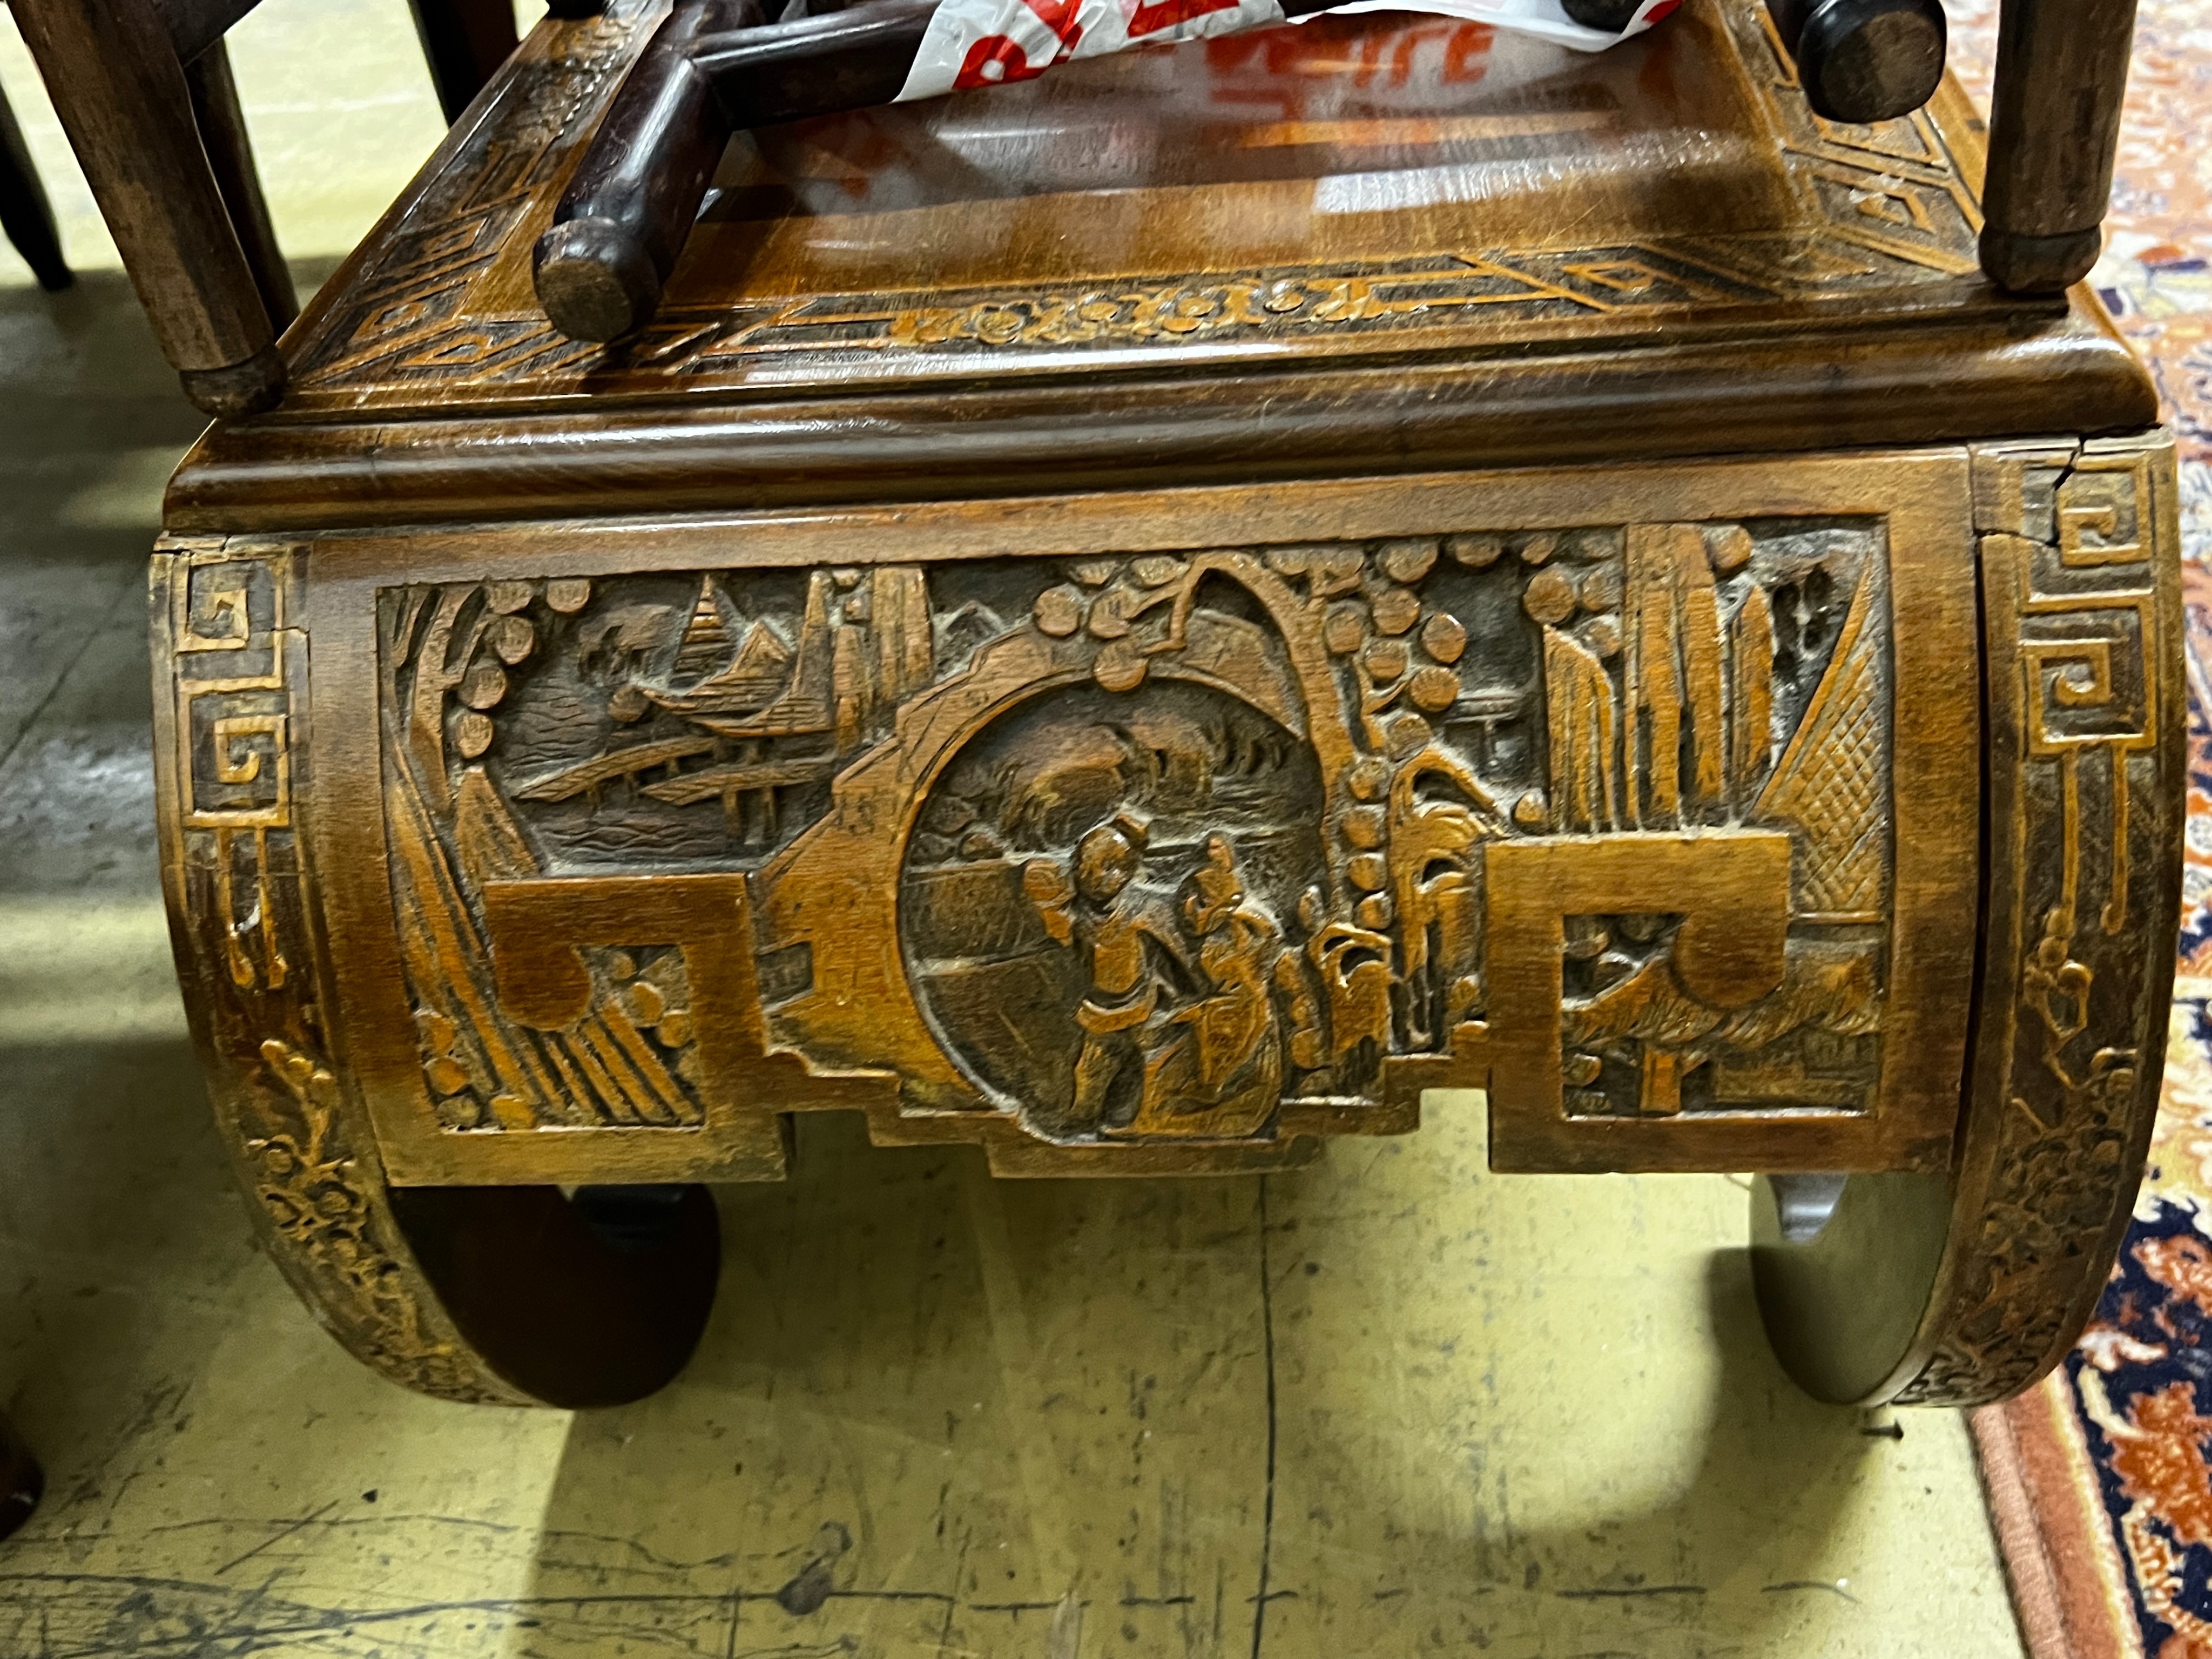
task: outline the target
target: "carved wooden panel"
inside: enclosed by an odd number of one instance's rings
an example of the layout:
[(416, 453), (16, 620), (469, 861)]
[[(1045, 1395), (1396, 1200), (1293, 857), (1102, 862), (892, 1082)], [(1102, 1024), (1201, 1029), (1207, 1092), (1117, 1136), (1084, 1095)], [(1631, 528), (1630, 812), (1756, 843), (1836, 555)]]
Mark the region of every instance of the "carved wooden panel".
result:
[[(1416, 490), (1332, 485), (1328, 512), (1228, 490), (1091, 509), (1067, 551), (939, 556), (958, 509), (830, 529), (829, 556), (778, 558), (755, 532), (698, 529), (617, 558), (573, 545), (533, 560), (526, 529), (463, 557), (376, 556), (328, 612), (374, 611), (374, 749), (354, 675), (343, 740), (378, 778), (388, 929), (408, 1039), (378, 1043), (379, 1091), (404, 1089), (401, 1164), (543, 1179), (596, 1143), (627, 1170), (771, 1176), (782, 1167), (779, 1111), (863, 1109), (881, 1140), (977, 1139), (1005, 1172), (1259, 1167), (1304, 1155), (1314, 1134), (1408, 1130), (1425, 1086), (1490, 1085), (1501, 1167), (1925, 1167), (1947, 1155), (1965, 1001), (1899, 1007), (1944, 959), (1939, 911), (1969, 893), (1976, 745), (1971, 695), (1932, 671), (1966, 640), (1961, 550), (1929, 538), (1966, 520), (1962, 468), (1944, 459), (1893, 467), (1818, 463), (1711, 471), (1726, 486), (1529, 485), (1543, 501), (1488, 519), (1473, 487), (1422, 521)], [(1370, 523), (1315, 541), (1264, 532), (1335, 518)], [(1951, 724), (1897, 723), (1902, 683)], [(1938, 1076), (1917, 1096), (1896, 1077), (1934, 1054)], [(1262, 533), (1232, 544), (1203, 532), (1240, 520)], [(366, 884), (346, 945), (373, 925)]]

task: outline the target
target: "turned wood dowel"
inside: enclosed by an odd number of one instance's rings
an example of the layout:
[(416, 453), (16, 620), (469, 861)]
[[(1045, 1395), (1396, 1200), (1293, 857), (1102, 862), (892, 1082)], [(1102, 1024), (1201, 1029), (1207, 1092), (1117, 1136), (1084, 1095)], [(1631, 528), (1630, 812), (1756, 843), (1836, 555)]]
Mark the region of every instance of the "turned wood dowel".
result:
[[(733, 131), (894, 102), (904, 88), (939, 0), (872, 0), (849, 9), (761, 27), (740, 29), (698, 40), (692, 50), (692, 61), (705, 76), (725, 117)], [(1284, 16), (1293, 19), (1324, 11), (1341, 0), (1281, 0)]]
[(1982, 267), (1996, 283), (2018, 292), (2056, 291), (2085, 276), (2101, 251), (2101, 222), (2109, 198), (2118, 127), (2133, 37), (2135, 0), (2002, 0), (1980, 246)]
[(1923, 106), (1940, 84), (1946, 57), (1948, 27), (1940, 0), (1767, 0), (1769, 12), (1794, 63), (1807, 100), (1817, 115), (1844, 123), (1865, 124), (1901, 117)]
[(701, 40), (693, 61), (704, 75), (725, 119), (734, 131), (894, 101), (902, 91), (938, 0), (874, 0), (850, 9), (762, 27), (734, 31)]
[(532, 254), (534, 288), (550, 320), (570, 337), (598, 341), (617, 339), (650, 319), (731, 134), (705, 77), (692, 62), (691, 47), (702, 35), (759, 20), (757, 0), (688, 0), (667, 15), (624, 80)]

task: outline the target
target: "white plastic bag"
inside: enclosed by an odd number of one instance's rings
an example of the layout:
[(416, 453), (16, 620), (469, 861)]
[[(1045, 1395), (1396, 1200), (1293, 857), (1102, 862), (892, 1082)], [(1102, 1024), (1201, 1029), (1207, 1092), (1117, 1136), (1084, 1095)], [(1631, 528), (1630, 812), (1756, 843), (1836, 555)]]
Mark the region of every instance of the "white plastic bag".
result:
[[(1286, 21), (1279, 0), (939, 0), (897, 100), (901, 102), (1034, 77), (1061, 62), (1130, 49), (1238, 33)], [(1649, 27), (1675, 9), (1680, 0), (1643, 0), (1626, 29), (1613, 35), (1572, 21), (1557, 0), (1351, 0), (1328, 11), (1304, 14), (1299, 20), (1340, 12), (1397, 10), (1440, 15), (1540, 36), (1580, 50), (1600, 50)]]

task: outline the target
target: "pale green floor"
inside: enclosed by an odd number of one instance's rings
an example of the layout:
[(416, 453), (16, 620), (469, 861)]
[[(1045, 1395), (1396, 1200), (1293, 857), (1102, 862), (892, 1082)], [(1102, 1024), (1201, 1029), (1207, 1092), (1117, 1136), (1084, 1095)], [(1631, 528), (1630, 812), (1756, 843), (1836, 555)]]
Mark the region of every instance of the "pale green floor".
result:
[[(586, 1417), (460, 1407), (415, 1398), (356, 1366), (316, 1328), (255, 1249), (210, 1131), (169, 977), (155, 878), (140, 577), (162, 477), (196, 427), (148, 338), (14, 37), (0, 23), (0, 72), (41, 155), (84, 281), (49, 300), (0, 252), (0, 1398), (48, 1459), (52, 1490), (32, 1527), (0, 1551), (0, 1659), (130, 1655), (819, 1656), (1486, 1654), (1508, 1659), (1784, 1655), (1974, 1658), (2019, 1653), (1960, 1419), (1942, 1413), (1868, 1419), (1810, 1405), (1777, 1372), (1758, 1334), (1741, 1257), (1745, 1195), (1726, 1179), (1491, 1178), (1474, 1103), (1443, 1105), (1409, 1141), (1341, 1144), (1319, 1170), (1261, 1182), (993, 1184), (972, 1152), (875, 1152), (848, 1121), (808, 1120), (791, 1187), (722, 1194), (729, 1247), (718, 1317), (688, 1373), (650, 1402)], [(399, 0), (270, 0), (234, 50), (281, 228), (307, 274), (324, 272), (432, 144), (439, 129)]]

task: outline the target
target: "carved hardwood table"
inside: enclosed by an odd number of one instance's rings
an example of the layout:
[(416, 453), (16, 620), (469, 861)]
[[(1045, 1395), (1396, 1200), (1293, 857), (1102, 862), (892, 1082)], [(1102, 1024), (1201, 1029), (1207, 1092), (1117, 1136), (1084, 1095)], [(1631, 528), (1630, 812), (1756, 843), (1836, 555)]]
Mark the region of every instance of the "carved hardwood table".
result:
[(776, 1179), (796, 1111), (860, 1111), (882, 1144), (975, 1143), (1003, 1176), (1266, 1172), (1315, 1158), (1327, 1137), (1413, 1132), (1427, 1090), (1486, 1089), (1499, 1170), (1756, 1170), (1760, 1295), (1784, 1363), (1828, 1399), (1978, 1402), (2038, 1376), (2087, 1317), (2134, 1193), (2160, 1075), (2177, 897), (2181, 723), (2172, 463), (2148, 381), (2087, 295), (2007, 296), (1977, 271), (1978, 127), (1954, 84), (1908, 119), (1844, 128), (1809, 113), (1759, 10), (1695, 0), (1663, 28), (1595, 59), (1433, 20), (1335, 19), (740, 138), (648, 329), (609, 348), (564, 339), (534, 307), (528, 253), (653, 12), (544, 27), (288, 338), (292, 391), (274, 414), (211, 429), (177, 474), (155, 576), (165, 867), (180, 959), (221, 1120), (280, 1263), (341, 1341), (405, 1384), (459, 1399), (591, 1405), (658, 1387), (688, 1356), (714, 1293), (717, 1231), (702, 1182)]

